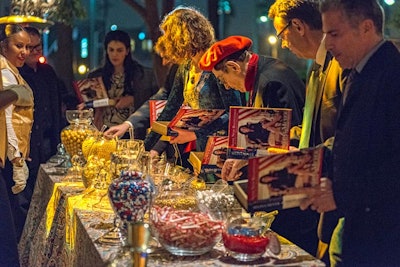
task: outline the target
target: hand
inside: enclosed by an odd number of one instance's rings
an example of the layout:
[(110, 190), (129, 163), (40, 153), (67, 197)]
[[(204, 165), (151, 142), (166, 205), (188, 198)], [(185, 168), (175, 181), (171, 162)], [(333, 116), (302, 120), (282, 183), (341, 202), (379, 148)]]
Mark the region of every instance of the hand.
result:
[(123, 136), (128, 130), (131, 127), (130, 124), (126, 123), (124, 123), (114, 126), (111, 127), (111, 128), (104, 132), (104, 135), (110, 138), (119, 137)]
[(158, 151), (154, 150), (150, 150), (149, 154), (150, 156), (150, 158), (155, 158), (159, 157), (159, 155)]
[(232, 159), (227, 159), (224, 163), (223, 168), (222, 166), (221, 177), (222, 179), (228, 181), (234, 181), (239, 179), (242, 174), (243, 173), (239, 170), (248, 164), (248, 160)]
[(134, 102), (134, 97), (129, 95), (124, 96), (116, 99), (115, 98), (116, 102), (115, 108), (120, 109), (127, 108), (131, 106), (133, 106)]
[(308, 197), (301, 203), (300, 207), (303, 211), (309, 207), (313, 210), (317, 211), (319, 213), (331, 211), (337, 209), (332, 189), (332, 183), (330, 179), (326, 178), (321, 178), (321, 182), (318, 186), (311, 188), (307, 192)]
[(29, 170), (25, 161), (23, 161), (22, 166), (13, 165), (13, 179), (15, 183), (15, 185), (11, 188), (13, 193), (16, 194), (20, 193), (21, 192), (25, 189), (28, 177), (29, 177)]
[(34, 100), (32, 91), (27, 88), (26, 86), (22, 85), (9, 85), (11, 86), (7, 86), (3, 89), (8, 90), (10, 90), (17, 94), (18, 98), (18, 99), (14, 104), (14, 105), (19, 106), (23, 106), (27, 107), (35, 105), (34, 104)]
[(188, 143), (188, 142), (196, 140), (197, 138), (194, 132), (181, 129), (182, 128), (180, 128), (175, 127), (171, 129), (179, 134), (175, 137), (171, 137), (170, 143), (173, 144), (181, 144)]
[(83, 110), (85, 107), (85, 103), (81, 102), (83, 103), (78, 104), (76, 107), (77, 110)]

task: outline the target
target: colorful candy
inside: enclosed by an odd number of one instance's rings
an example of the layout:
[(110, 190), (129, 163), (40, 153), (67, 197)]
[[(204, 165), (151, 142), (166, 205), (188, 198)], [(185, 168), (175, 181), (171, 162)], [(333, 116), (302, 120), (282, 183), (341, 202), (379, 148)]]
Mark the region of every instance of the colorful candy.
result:
[(108, 194), (114, 210), (119, 217), (124, 222), (131, 222), (142, 221), (146, 212), (149, 210), (152, 198), (155, 191), (154, 185), (149, 181), (142, 178), (142, 173), (133, 171), (122, 171), (120, 178), (114, 179), (110, 185), (108, 190)]

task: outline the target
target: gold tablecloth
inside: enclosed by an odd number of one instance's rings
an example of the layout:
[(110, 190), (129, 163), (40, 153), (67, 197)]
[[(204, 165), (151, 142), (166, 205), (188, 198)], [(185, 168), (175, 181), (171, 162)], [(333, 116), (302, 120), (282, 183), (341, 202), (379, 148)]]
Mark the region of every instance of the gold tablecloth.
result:
[[(97, 194), (88, 194), (81, 183), (63, 182), (63, 176), (51, 174), (54, 170), (47, 164), (41, 166), (26, 223), (19, 246), (21, 266), (25, 267), (44, 266), (71, 266), (84, 267), (103, 266), (107, 261), (112, 260), (119, 251), (120, 247), (100, 244), (97, 239), (108, 232), (112, 228), (114, 216), (108, 202), (107, 197), (102, 198), (104, 192)], [(222, 244), (217, 244), (211, 252), (200, 256), (192, 257), (180, 257), (172, 255), (159, 246), (149, 257), (148, 266), (213, 266), (225, 267), (238, 265), (243, 266), (247, 265), (238, 262), (227, 256)], [(267, 253), (264, 258), (251, 264), (251, 266), (324, 266), (324, 264), (294, 244), (281, 237), (282, 253), (275, 257)], [(101, 200), (101, 205), (97, 204)]]

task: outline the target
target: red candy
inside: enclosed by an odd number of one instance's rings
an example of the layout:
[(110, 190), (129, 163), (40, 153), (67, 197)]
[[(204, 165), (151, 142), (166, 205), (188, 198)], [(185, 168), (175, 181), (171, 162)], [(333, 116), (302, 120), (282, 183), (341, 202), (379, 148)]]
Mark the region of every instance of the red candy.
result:
[(229, 250), (238, 253), (251, 254), (255, 254), (264, 253), (269, 242), (269, 237), (253, 236), (235, 235), (231, 235), (225, 232), (222, 235), (224, 246)]
[(207, 215), (201, 213), (175, 209), (170, 207), (164, 207), (154, 206), (151, 217), (151, 221), (155, 236), (157, 237), (162, 244), (173, 247), (187, 249), (194, 249), (203, 247), (212, 246), (217, 242), (222, 232), (223, 225), (222, 221), (216, 221), (212, 219)]

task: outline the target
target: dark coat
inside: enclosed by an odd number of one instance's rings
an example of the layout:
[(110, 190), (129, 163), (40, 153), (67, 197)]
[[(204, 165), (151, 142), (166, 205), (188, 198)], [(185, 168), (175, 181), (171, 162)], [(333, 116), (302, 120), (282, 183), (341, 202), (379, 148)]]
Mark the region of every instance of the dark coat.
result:
[(33, 161), (27, 162), (30, 169), (30, 177), (27, 183), (31, 185), (32, 192), (36, 180), (36, 176), (39, 169), (39, 165), (46, 162), (49, 158), (57, 152), (57, 146), (60, 142), (60, 131), (67, 123), (63, 120), (62, 107), (62, 100), (69, 92), (50, 65), (38, 63), (36, 71), (25, 64), (24, 66), (19, 69), (21, 75), (30, 86), (34, 95), (34, 121), (31, 133), (30, 148), (30, 156)]
[(337, 61), (328, 54), (326, 58), (325, 63), (322, 69), (322, 73), (320, 75), (320, 86), (317, 92), (316, 103), (315, 111), (314, 115), (310, 137), (310, 142), (309, 146), (313, 147), (322, 143), (334, 136), (336, 126), (337, 110), (339, 106), (341, 98), (340, 81), (341, 69)]
[(257, 71), (255, 79), (253, 98), (253, 106), (258, 107), (281, 108), (288, 108), (292, 109), (292, 118), (291, 125), (297, 125), (301, 123), (305, 98), (305, 86), (302, 80), (298, 76), (295, 71), (281, 61), (280, 60), (263, 56), (259, 56)]
[(342, 257), (347, 266), (355, 266), (361, 263), (370, 266), (398, 266), (399, 262), (398, 257), (400, 253), (400, 196), (400, 174), (399, 170), (400, 162), (400, 120), (398, 119), (400, 108), (400, 54), (396, 47), (390, 42), (385, 42), (372, 56), (352, 84), (349, 91), (345, 106), (340, 111), (333, 150), (333, 192), (338, 209), (345, 216), (345, 223), (342, 241)]

